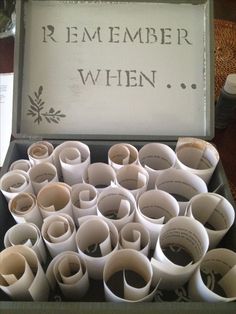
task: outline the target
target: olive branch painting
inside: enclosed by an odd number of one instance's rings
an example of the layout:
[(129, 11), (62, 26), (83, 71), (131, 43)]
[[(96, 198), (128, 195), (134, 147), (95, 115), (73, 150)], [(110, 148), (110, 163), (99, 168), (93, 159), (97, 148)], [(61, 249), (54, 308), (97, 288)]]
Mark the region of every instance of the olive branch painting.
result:
[(61, 118), (65, 118), (66, 116), (65, 114), (61, 113), (61, 110), (55, 110), (52, 106), (47, 112), (44, 108), (45, 102), (42, 98), (43, 86), (40, 86), (37, 92), (35, 91), (33, 97), (29, 95), (28, 96), (30, 103), (30, 107), (27, 112), (28, 117), (29, 116), (33, 116), (31, 117), (34, 118), (34, 123), (40, 124), (43, 120), (45, 120), (49, 123), (54, 123), (58, 124), (61, 120)]

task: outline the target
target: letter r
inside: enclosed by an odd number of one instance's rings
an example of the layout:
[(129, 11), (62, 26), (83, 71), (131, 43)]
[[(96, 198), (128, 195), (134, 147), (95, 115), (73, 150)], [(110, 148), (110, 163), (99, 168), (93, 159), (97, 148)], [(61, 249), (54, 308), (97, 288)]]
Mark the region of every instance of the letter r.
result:
[(44, 26), (42, 27), (43, 31), (43, 42), (47, 43), (47, 38), (50, 38), (52, 41), (57, 42), (53, 36), (52, 35), (54, 34), (55, 28), (53, 25), (47, 25), (47, 27)]

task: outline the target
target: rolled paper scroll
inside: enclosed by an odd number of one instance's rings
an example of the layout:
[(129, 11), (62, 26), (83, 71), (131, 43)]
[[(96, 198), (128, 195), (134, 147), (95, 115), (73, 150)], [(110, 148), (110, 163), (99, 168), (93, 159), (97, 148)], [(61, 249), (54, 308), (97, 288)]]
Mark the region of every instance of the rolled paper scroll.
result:
[(105, 220), (113, 223), (119, 231), (124, 225), (134, 220), (134, 216), (136, 209), (136, 204), (134, 196), (127, 190), (123, 188), (114, 186), (115, 187), (110, 187), (106, 189), (99, 195), (97, 203), (97, 210), (98, 216), (102, 216)]
[(6, 248), (11, 246), (20, 245), (25, 245), (33, 249), (34, 252), (36, 253), (40, 263), (46, 263), (47, 255), (45, 248), (40, 231), (37, 226), (32, 223), (23, 223), (12, 226), (8, 231), (7, 231), (4, 237), (4, 244)]
[(14, 170), (21, 170), (27, 172), (30, 170), (31, 166), (31, 164), (29, 160), (27, 159), (19, 159), (15, 161), (11, 164), (11, 165), (9, 169), (9, 171)]
[(150, 260), (153, 267), (154, 277), (154, 284), (161, 280), (159, 288), (167, 290), (173, 290), (182, 286), (188, 281), (203, 259), (208, 249), (209, 241), (207, 233), (205, 229), (201, 223), (189, 217), (174, 217), (165, 224), (161, 230), (157, 242), (153, 258)]
[(117, 173), (117, 185), (124, 188), (128, 190), (133, 194), (136, 199), (145, 191), (147, 190), (148, 183), (149, 177), (148, 172), (142, 167), (138, 165), (126, 165), (118, 170)]
[(190, 201), (187, 207), (187, 216), (194, 218), (200, 222), (204, 225), (209, 237), (209, 249), (215, 248), (233, 224), (235, 217), (235, 212), (233, 207), (227, 199), (220, 195), (215, 193), (202, 193), (193, 197)]
[(44, 272), (36, 254), (32, 249), (26, 246), (22, 245), (17, 245), (4, 249), (0, 254), (0, 288), (11, 298), (16, 301), (47, 301), (49, 296), (49, 285)]
[(49, 183), (40, 190), (37, 196), (37, 203), (42, 214), (43, 218), (44, 218), (51, 215), (64, 213), (67, 214), (72, 217), (72, 210), (71, 197), (70, 195), (71, 191), (71, 187), (64, 183), (60, 182), (55, 182), (53, 183)]
[(172, 169), (167, 169), (164, 173), (160, 174), (157, 178), (155, 185), (157, 189), (163, 190), (169, 193), (175, 197), (179, 203), (180, 209), (179, 215), (184, 215), (185, 213), (186, 207), (190, 199), (194, 196), (200, 193), (204, 193), (208, 192), (206, 184), (200, 177), (185, 170), (181, 169), (177, 169), (171, 168)]
[[(104, 268), (103, 279), (105, 291), (105, 297), (107, 301), (112, 302), (131, 302), (152, 301), (156, 290), (151, 287), (153, 272), (151, 265), (147, 257), (139, 252), (132, 249), (123, 249), (117, 251), (113, 253), (109, 259), (107, 260)], [(115, 285), (111, 283), (116, 275), (117, 276)]]
[(236, 300), (236, 253), (227, 249), (223, 248), (217, 248), (219, 249), (214, 249), (207, 252), (200, 266), (189, 281), (188, 288), (189, 295), (193, 301), (219, 302), (228, 302)]
[[(85, 170), (90, 163), (91, 162), (90, 157), (90, 151), (89, 147), (85, 144), (79, 141), (66, 141), (55, 147), (53, 154), (53, 162), (57, 168), (59, 179), (63, 176), (64, 181), (71, 185), (82, 182), (82, 177)], [(64, 149), (66, 151), (63, 153)]]
[(38, 142), (31, 144), (28, 149), (27, 152), (29, 159), (32, 165), (34, 165), (38, 164), (42, 162), (48, 162), (53, 163), (53, 156), (52, 156), (54, 148), (52, 144), (50, 142), (46, 141), (38, 141)]
[(44, 163), (37, 164), (32, 167), (29, 171), (29, 176), (36, 196), (38, 194), (39, 190), (50, 182), (58, 182), (57, 170), (55, 166), (53, 164), (46, 162), (42, 162)]
[(71, 198), (73, 213), (74, 219), (77, 226), (79, 225), (78, 219), (81, 217), (89, 215), (96, 215), (97, 211), (97, 191), (95, 187), (89, 184), (84, 183), (80, 183), (72, 186), (71, 194)]
[(19, 170), (13, 170), (6, 173), (1, 177), (0, 182), (0, 188), (7, 201), (8, 201), (13, 198), (17, 195), (22, 192), (29, 193), (33, 193), (33, 189), (28, 175), (25, 171)]
[(33, 223), (38, 226), (41, 230), (42, 223), (43, 221), (42, 216), (37, 204), (35, 195), (28, 193), (19, 193), (19, 194), (9, 201), (8, 206), (10, 212), (17, 223), (29, 222)]
[(82, 178), (84, 173), (86, 169), (90, 163), (90, 152), (88, 146), (82, 143), (78, 143), (79, 147), (69, 147), (65, 148), (60, 152), (59, 156), (64, 182), (70, 185), (73, 185), (78, 183), (82, 183)]
[(179, 138), (177, 142), (176, 148), (177, 162), (177, 167), (187, 170), (199, 176), (208, 184), (215, 169), (219, 161), (219, 154), (215, 147), (212, 144), (201, 139), (191, 138)]
[(51, 256), (54, 257), (60, 253), (64, 251), (76, 251), (76, 246), (75, 239), (76, 231), (75, 226), (73, 220), (69, 215), (65, 214), (61, 214), (59, 215), (53, 215), (46, 218), (45, 219), (42, 226), (41, 232), (45, 243)]
[(99, 192), (103, 191), (105, 189), (115, 182), (116, 178), (116, 174), (113, 168), (109, 165), (101, 162), (97, 162), (90, 165), (89, 165), (84, 174), (83, 178), (83, 182), (86, 183), (93, 185), (97, 190)]
[(118, 245), (119, 239), (118, 232), (115, 226), (110, 221), (105, 221), (103, 217), (93, 216), (84, 217), (80, 220), (81, 224), (76, 234), (76, 242), (78, 251), (81, 257), (82, 257), (86, 264), (89, 276), (94, 279), (102, 279), (103, 275), (103, 270), (105, 263), (116, 250), (118, 250)]
[(54, 259), (50, 263), (47, 269), (46, 274), (48, 280), (52, 290), (55, 291), (58, 286), (63, 294), (68, 300), (78, 300), (82, 298), (87, 292), (89, 288), (89, 279), (87, 270), (86, 265), (82, 259), (77, 252), (69, 251), (64, 252), (54, 257)]
[(168, 145), (160, 143), (149, 143), (145, 145), (139, 150), (139, 151), (138, 155), (140, 164), (146, 169), (149, 175), (148, 191), (149, 190), (154, 189), (157, 176), (167, 169), (174, 167), (176, 162), (176, 155), (175, 153)]
[(164, 224), (172, 218), (178, 216), (179, 212), (179, 207), (178, 203), (175, 198), (168, 193), (164, 191), (160, 190), (150, 190), (143, 193), (138, 200), (137, 211), (135, 216), (135, 220), (140, 223), (146, 228), (148, 229), (150, 236), (150, 241), (151, 249), (154, 249), (156, 245), (157, 239), (159, 235), (160, 231)]
[(119, 143), (112, 146), (111, 147), (108, 152), (108, 163), (116, 170), (120, 169), (123, 165), (133, 164), (138, 162), (138, 152), (136, 148), (132, 145), (127, 143)]
[(139, 223), (131, 222), (132, 223), (127, 223), (120, 231), (119, 236), (120, 234), (119, 240), (120, 248), (123, 249), (133, 249), (138, 251), (146, 256), (148, 256), (150, 247), (150, 236), (149, 232), (146, 228), (146, 227)]

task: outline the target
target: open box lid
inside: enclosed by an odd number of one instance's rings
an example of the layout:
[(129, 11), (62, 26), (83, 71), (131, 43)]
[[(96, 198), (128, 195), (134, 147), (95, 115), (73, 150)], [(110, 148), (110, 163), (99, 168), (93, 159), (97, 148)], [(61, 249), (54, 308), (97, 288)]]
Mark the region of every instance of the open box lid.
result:
[(104, 1), (100, 2), (86, 1), (50, 1), (26, 0), (17, 2), (17, 19), (15, 53), (14, 103), (13, 124), (13, 136), (22, 138), (67, 139), (71, 138), (88, 139), (164, 140), (175, 139), (181, 136), (192, 136), (210, 139), (214, 136), (213, 113), (213, 61), (212, 24), (212, 1), (208, 0), (129, 1), (122, 2)]

